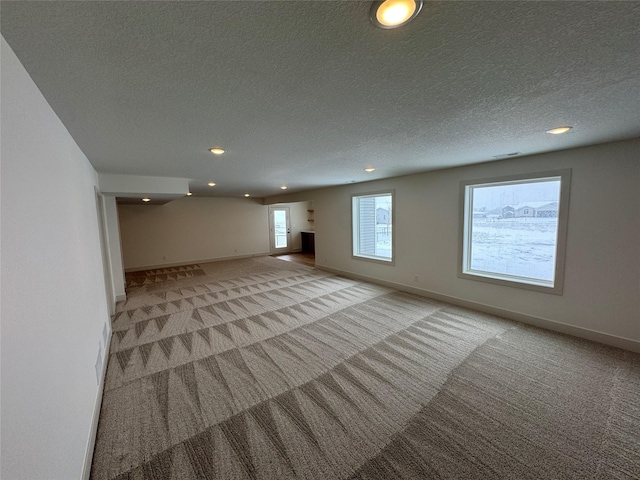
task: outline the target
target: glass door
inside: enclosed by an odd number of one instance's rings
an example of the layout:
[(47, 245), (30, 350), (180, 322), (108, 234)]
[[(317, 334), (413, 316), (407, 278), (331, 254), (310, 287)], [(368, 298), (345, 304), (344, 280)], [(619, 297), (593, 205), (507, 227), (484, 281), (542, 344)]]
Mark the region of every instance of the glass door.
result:
[(269, 207), (270, 242), (271, 254), (289, 253), (291, 251), (290, 228), (289, 207)]

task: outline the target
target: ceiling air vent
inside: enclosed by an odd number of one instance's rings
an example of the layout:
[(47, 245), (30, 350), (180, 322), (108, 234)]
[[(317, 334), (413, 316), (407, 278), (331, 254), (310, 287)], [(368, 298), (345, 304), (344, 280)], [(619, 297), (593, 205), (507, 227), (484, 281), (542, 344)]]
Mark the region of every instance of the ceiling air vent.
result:
[(503, 159), (520, 155), (520, 152), (513, 152), (511, 153), (496, 155), (493, 156), (494, 159)]

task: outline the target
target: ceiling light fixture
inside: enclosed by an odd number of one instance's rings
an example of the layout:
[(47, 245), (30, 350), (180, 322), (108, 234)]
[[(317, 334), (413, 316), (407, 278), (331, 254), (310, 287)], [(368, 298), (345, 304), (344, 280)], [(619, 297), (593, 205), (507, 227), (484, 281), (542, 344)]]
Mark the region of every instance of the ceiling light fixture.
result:
[(209, 149), (210, 152), (215, 155), (221, 155), (225, 153), (225, 150), (221, 148), (217, 147), (213, 147)]
[(559, 127), (551, 129), (546, 131), (546, 133), (556, 135), (568, 132), (570, 130), (574, 127), (571, 126), (562, 126), (564, 127)]
[(249, 193), (245, 193), (244, 196), (245, 197), (250, 197), (250, 194)]
[(366, 167), (364, 170), (367, 172), (371, 172), (375, 171), (375, 168), (373, 167)]
[(373, 3), (370, 13), (370, 18), (373, 24), (378, 27), (384, 29), (390, 29), (399, 27), (406, 24), (415, 18), (421, 10), (423, 5), (423, 0), (386, 0), (384, 1), (377, 1)]
[(207, 185), (211, 187), (215, 186), (217, 184), (214, 182), (208, 182), (208, 183)]
[(141, 199), (143, 200), (141, 201), (145, 202), (149, 202), (151, 199), (147, 197), (145, 197)]
[(280, 188), (280, 189), (285, 190), (288, 188), (286, 185), (282, 185)]

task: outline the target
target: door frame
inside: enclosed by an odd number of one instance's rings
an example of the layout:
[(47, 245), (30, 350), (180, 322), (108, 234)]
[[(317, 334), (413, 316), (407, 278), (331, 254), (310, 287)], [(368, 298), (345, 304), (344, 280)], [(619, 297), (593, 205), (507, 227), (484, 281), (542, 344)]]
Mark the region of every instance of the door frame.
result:
[(108, 237), (106, 223), (106, 219), (104, 203), (104, 198), (102, 194), (96, 186), (94, 186), (95, 199), (97, 219), (99, 230), (99, 236), (101, 252), (101, 256), (103, 265), (103, 274), (105, 286), (105, 294), (110, 317), (115, 315), (115, 309), (116, 303), (113, 285), (113, 279), (111, 267), (111, 259), (108, 244)]

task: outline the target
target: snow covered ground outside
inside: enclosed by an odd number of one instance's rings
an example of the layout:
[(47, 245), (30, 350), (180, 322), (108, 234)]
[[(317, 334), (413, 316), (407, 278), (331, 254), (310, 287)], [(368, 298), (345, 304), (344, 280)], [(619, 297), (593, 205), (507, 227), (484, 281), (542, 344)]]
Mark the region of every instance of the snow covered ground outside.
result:
[(472, 229), (471, 270), (492, 272), (552, 281), (554, 276), (557, 231), (558, 223), (557, 218), (524, 218), (502, 219), (473, 218)]
[(375, 255), (380, 257), (391, 258), (392, 252), (392, 225), (377, 224), (376, 228)]

